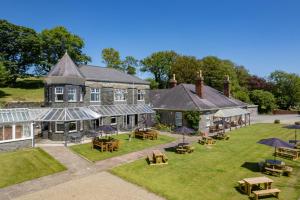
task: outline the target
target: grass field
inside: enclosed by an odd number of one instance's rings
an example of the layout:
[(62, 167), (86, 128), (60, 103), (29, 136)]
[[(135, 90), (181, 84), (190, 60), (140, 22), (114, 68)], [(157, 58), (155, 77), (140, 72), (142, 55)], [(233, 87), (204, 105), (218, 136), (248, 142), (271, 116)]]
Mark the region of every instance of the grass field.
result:
[(0, 88), (0, 102), (4, 103), (9, 102), (14, 102), (18, 101), (23, 102), (43, 102), (44, 98), (44, 84), (42, 79), (38, 78), (28, 78), (24, 79), (18, 79), (15, 87), (4, 87)]
[[(257, 162), (263, 161), (268, 158), (272, 158), (273, 148), (255, 143), (262, 138), (277, 137), (286, 140), (294, 138), (294, 131), (282, 127), (282, 125), (266, 124), (257, 124), (251, 126), (239, 129), (230, 133), (231, 137), (229, 141), (217, 141), (216, 145), (210, 148), (197, 144), (193, 144), (196, 148), (194, 153), (186, 155), (179, 155), (172, 152), (166, 152), (169, 159), (169, 164), (164, 166), (149, 166), (144, 158), (132, 163), (126, 164), (112, 169), (112, 173), (124, 178), (166, 198), (172, 200), (200, 199), (211, 200), (223, 199), (226, 200), (246, 200), (250, 198), (246, 195), (242, 194), (235, 188), (237, 181), (247, 177), (266, 176), (258, 170)], [(292, 161), (279, 158), (293, 167), (294, 171), (291, 177), (282, 176), (278, 177), (269, 176), (275, 181), (273, 187), (277, 187), (282, 191), (280, 195), (283, 200), (297, 200), (300, 196), (300, 161)]]
[(32, 149), (27, 149), (10, 152), (0, 153), (0, 188), (1, 188), (18, 183), (33, 179), (66, 170), (66, 168), (52, 157), (41, 149), (39, 148), (34, 148)]
[(119, 134), (121, 135), (113, 136), (113, 137), (120, 140), (120, 147), (118, 151), (110, 152), (101, 152), (97, 149), (92, 149), (91, 147), (91, 143), (75, 145), (70, 147), (70, 149), (91, 161), (97, 161), (102, 160), (113, 157), (118, 156), (132, 152), (137, 151), (154, 146), (162, 144), (171, 142), (175, 140), (174, 138), (163, 135), (159, 136), (158, 140), (144, 140), (132, 138), (133, 139), (129, 142), (127, 134)]

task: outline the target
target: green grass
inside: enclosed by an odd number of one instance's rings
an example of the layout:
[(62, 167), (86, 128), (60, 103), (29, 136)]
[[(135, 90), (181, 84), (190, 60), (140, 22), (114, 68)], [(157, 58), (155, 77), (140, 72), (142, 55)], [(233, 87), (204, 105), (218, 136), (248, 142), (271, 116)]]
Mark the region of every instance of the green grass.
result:
[(40, 78), (28, 78), (24, 79), (18, 79), (15, 87), (4, 87), (0, 88), (0, 102), (4, 103), (16, 101), (25, 102), (43, 102), (44, 100), (44, 87), (43, 80)]
[(94, 162), (95, 161), (103, 160), (109, 158), (126, 154), (132, 152), (137, 151), (154, 146), (162, 144), (171, 142), (175, 140), (174, 138), (163, 135), (159, 135), (158, 140), (144, 140), (132, 138), (133, 139), (129, 142), (127, 134), (119, 134), (121, 135), (113, 136), (113, 137), (120, 140), (120, 147), (118, 151), (110, 152), (101, 152), (97, 149), (92, 149), (91, 147), (91, 143), (82, 144), (78, 145), (71, 146), (70, 149), (84, 157), (89, 160)]
[[(236, 130), (231, 132), (231, 137), (229, 141), (217, 141), (217, 144), (211, 148), (208, 148), (199, 144), (193, 144), (196, 148), (194, 153), (186, 155), (179, 155), (172, 152), (166, 152), (169, 159), (169, 164), (162, 166), (149, 166), (144, 158), (132, 163), (126, 164), (112, 169), (112, 173), (141, 186), (168, 199), (175, 200), (197, 199), (214, 200), (218, 199), (239, 200), (245, 200), (249, 199), (247, 195), (242, 194), (236, 190), (235, 186), (237, 181), (247, 177), (267, 176), (258, 171), (256, 163), (262, 161), (267, 158), (272, 158), (273, 148), (255, 143), (262, 138), (277, 137), (286, 140), (294, 138), (294, 131), (282, 127), (282, 125), (268, 124), (258, 124)], [(269, 176), (275, 181), (273, 187), (276, 187), (283, 191), (280, 193), (281, 199), (290, 200), (297, 200), (300, 196), (300, 161), (292, 161), (279, 158), (293, 167), (294, 171), (291, 177), (284, 176), (278, 177)]]
[(66, 168), (43, 150), (39, 148), (34, 148), (30, 149), (27, 149), (10, 152), (6, 152), (0, 153), (0, 188), (2, 188), (11, 185), (29, 180), (48, 175), (65, 170)]

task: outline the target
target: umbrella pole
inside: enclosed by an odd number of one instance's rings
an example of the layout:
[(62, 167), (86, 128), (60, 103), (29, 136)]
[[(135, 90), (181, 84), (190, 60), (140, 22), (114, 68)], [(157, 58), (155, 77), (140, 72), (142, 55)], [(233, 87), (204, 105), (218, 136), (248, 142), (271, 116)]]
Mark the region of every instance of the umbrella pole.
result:
[(273, 149), (275, 149), (274, 154), (274, 161), (276, 161), (276, 147)]
[(295, 145), (297, 142), (297, 134), (296, 133), (297, 129), (295, 129)]

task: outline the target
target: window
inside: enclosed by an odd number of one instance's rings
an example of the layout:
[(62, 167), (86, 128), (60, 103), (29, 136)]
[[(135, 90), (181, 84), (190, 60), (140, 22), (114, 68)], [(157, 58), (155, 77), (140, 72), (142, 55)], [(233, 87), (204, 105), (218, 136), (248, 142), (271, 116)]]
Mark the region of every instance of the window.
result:
[(70, 122), (69, 125), (69, 132), (76, 132), (77, 130), (77, 122)]
[(4, 138), (4, 140), (9, 140), (13, 139), (13, 130), (12, 125), (5, 125), (4, 128), (3, 132)]
[(114, 100), (117, 101), (126, 101), (126, 96), (127, 90), (125, 89), (115, 89), (114, 92)]
[(144, 101), (145, 99), (145, 91), (143, 90), (138, 90), (138, 101)]
[(177, 127), (181, 127), (182, 125), (182, 112), (175, 112), (175, 126)]
[(68, 88), (68, 101), (71, 102), (76, 102), (76, 88)]
[(18, 139), (22, 138), (23, 136), (23, 126), (21, 125), (16, 125), (15, 128), (15, 138)]
[(55, 101), (58, 102), (63, 102), (63, 96), (64, 88), (62, 87), (56, 87), (55, 90)]
[(98, 88), (91, 88), (91, 100), (89, 101), (94, 102), (100, 102), (100, 89)]
[(117, 124), (117, 120), (116, 117), (111, 117), (111, 125), (116, 125)]
[(63, 122), (56, 122), (56, 127), (55, 132), (64, 132), (65, 129), (64, 124)]
[(4, 140), (4, 126), (2, 125), (0, 125), (0, 141)]

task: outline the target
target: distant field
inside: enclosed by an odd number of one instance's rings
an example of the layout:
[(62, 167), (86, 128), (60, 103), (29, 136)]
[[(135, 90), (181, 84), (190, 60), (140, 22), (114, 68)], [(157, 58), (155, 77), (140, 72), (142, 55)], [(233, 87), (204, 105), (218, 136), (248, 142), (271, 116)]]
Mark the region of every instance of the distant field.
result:
[(16, 87), (8, 87), (0, 88), (0, 100), (1, 104), (3, 104), (9, 102), (14, 102), (18, 101), (23, 102), (42, 102), (44, 99), (44, 88), (43, 79), (39, 78), (27, 78), (25, 79), (19, 79), (18, 78)]

